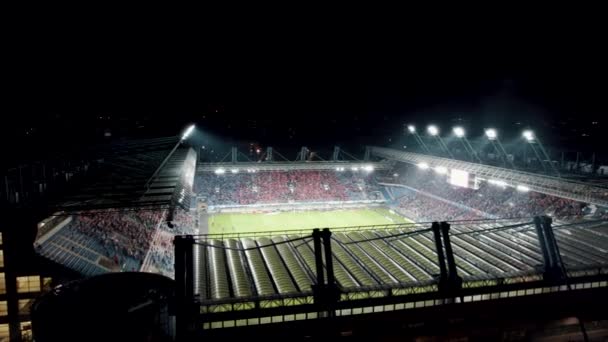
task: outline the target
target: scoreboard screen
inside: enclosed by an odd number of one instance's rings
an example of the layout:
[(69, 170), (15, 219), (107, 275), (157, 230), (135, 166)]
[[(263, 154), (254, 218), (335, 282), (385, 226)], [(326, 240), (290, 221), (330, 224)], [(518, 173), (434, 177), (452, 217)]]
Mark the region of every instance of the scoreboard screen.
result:
[(465, 171), (455, 169), (451, 169), (449, 183), (455, 186), (463, 187), (468, 188), (469, 186), (469, 173)]

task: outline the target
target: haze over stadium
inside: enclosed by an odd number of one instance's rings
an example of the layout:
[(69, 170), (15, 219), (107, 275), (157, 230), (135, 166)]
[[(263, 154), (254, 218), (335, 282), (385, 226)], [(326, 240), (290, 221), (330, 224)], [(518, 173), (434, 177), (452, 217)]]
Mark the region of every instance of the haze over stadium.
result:
[[(293, 159), (286, 158), (277, 148), (250, 145), (250, 153), (243, 153), (236, 147), (228, 148), (220, 161), (208, 161), (207, 146), (191, 144), (190, 137), (202, 133), (190, 125), (182, 134), (159, 145), (157, 140), (139, 142), (138, 146), (152, 145), (152, 150), (120, 155), (121, 160), (153, 158), (144, 191), (135, 197), (135, 206), (119, 208), (108, 189), (96, 196), (95, 203), (83, 206), (71, 199), (59, 205), (60, 209), (38, 233), (34, 248), (40, 255), (88, 276), (110, 272), (141, 271), (176, 277), (174, 236), (194, 236), (190, 254), (193, 298), (210, 314), (218, 305), (238, 316), (244, 313), (233, 305), (244, 300), (280, 301), (273, 305), (288, 305), (285, 298), (310, 298), (319, 271), (315, 262), (312, 228), (329, 228), (333, 235), (331, 242), (335, 285), (343, 295), (363, 300), (379, 289), (394, 288), (395, 294), (408, 295), (409, 291), (447, 282), (453, 286), (500, 280), (504, 282), (534, 282), (543, 277), (547, 280), (600, 275), (605, 266), (608, 247), (608, 189), (595, 183), (586, 182), (564, 161), (559, 163), (543, 158), (547, 152), (538, 145), (532, 158), (510, 153), (501, 146), (497, 129), (486, 129), (484, 133), (491, 144), (444, 142), (436, 125), (428, 126), (426, 138), (417, 133), (414, 124), (405, 124), (406, 131), (424, 153), (401, 149), (368, 146), (359, 158), (336, 145), (331, 155), (322, 155), (303, 146)], [(443, 234), (451, 233), (449, 272), (441, 264), (442, 256), (436, 252), (437, 232), (427, 228), (434, 222), (450, 222)], [(227, 323), (210, 321), (211, 314), (203, 325), (203, 331), (219, 328)], [(553, 240), (538, 240), (542, 230), (555, 227)], [(525, 130), (523, 144), (532, 143), (532, 131)], [(457, 127), (452, 130), (459, 139), (465, 139), (464, 129)], [(89, 167), (100, 168), (114, 159), (109, 159)], [(540, 145), (540, 140), (535, 136), (534, 143)]]
[[(177, 62), (171, 72), (155, 72), (157, 63), (145, 58), (98, 63), (98, 68), (83, 68), (85, 78), (96, 82), (81, 82), (77, 72), (63, 74), (62, 68), (29, 67), (14, 85), (32, 90), (13, 97), (24, 104), (15, 108), (15, 124), (0, 135), (6, 150), (0, 193), (2, 204), (10, 208), (8, 221), (21, 245), (7, 261), (22, 260), (4, 273), (13, 277), (36, 271), (53, 278), (56, 288), (32, 307), (32, 316), (66, 300), (100, 279), (120, 279), (120, 285), (147, 284), (120, 309), (137, 322), (142, 311), (167, 335), (181, 340), (263, 336), (287, 338), (357, 337), (366, 339), (407, 337), (454, 338), (471, 335), (487, 340), (517, 336), (530, 339), (557, 336), (608, 337), (605, 307), (608, 288), (608, 156), (604, 150), (606, 102), (592, 80), (602, 80), (603, 70), (580, 62), (579, 67), (593, 72), (566, 70), (558, 74), (546, 62), (514, 68), (498, 63), (482, 68), (486, 56), (434, 62), (391, 63), (385, 56), (364, 71), (349, 53), (336, 67), (304, 53), (301, 63), (257, 57), (237, 63), (224, 62), (221, 49), (206, 62), (195, 61), (204, 70), (198, 78), (186, 63)], [(0, 328), (16, 336), (20, 322), (16, 318)], [(14, 314), (27, 305), (16, 297), (7, 310)], [(94, 294), (91, 299), (67, 301), (104, 305)], [(62, 330), (59, 320), (39, 331)], [(28, 80), (42, 74), (35, 90)], [(126, 69), (132, 81), (122, 83)], [(177, 74), (193, 77), (183, 83)]]

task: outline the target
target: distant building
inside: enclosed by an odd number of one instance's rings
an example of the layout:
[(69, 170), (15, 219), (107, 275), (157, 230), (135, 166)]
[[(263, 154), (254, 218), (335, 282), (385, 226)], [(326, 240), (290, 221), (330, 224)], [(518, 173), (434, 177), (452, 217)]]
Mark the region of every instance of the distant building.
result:
[(25, 272), (19, 269), (20, 260), (21, 255), (14, 248), (9, 248), (13, 242), (11, 241), (12, 235), (7, 232), (0, 232), (0, 341), (32, 341), (32, 331), (30, 319), (30, 308), (36, 298), (44, 292), (50, 290), (52, 279), (34, 272)]

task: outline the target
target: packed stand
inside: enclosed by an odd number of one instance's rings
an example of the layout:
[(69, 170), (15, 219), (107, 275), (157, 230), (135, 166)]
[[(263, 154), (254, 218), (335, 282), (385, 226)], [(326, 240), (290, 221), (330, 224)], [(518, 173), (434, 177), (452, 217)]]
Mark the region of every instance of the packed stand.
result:
[(142, 269), (143, 272), (159, 273), (172, 278), (174, 277), (174, 248), (173, 243), (174, 235), (177, 235), (163, 229), (161, 229), (156, 232), (148, 254), (144, 262)]
[(502, 187), (482, 182), (477, 190), (473, 189), (454, 186), (448, 183), (446, 177), (441, 177), (432, 172), (414, 169), (401, 178), (401, 183), (416, 189), (483, 212), (498, 218), (532, 217), (537, 215), (550, 214), (558, 218), (571, 217), (579, 217), (584, 215), (585, 204), (580, 202), (534, 192), (521, 192), (511, 187)]
[(138, 271), (149, 248), (153, 234), (162, 216), (161, 211), (151, 210), (123, 211), (108, 210), (75, 216), (65, 229), (73, 235), (83, 235), (95, 241), (100, 248), (95, 250), (119, 266), (122, 271)]
[[(150, 248), (143, 265), (142, 271), (162, 274), (173, 278), (174, 274), (174, 258), (173, 239), (175, 235), (186, 235), (197, 234), (195, 219), (193, 214), (180, 208), (176, 208), (171, 219), (168, 215), (168, 212), (165, 213), (165, 217), (159, 228), (155, 233)], [(173, 227), (168, 227), (167, 220), (171, 220)]]
[(410, 191), (400, 197), (397, 203), (397, 210), (405, 216), (413, 219), (418, 222), (432, 221), (455, 220), (472, 220), (485, 218), (481, 215), (477, 214), (470, 210), (437, 199), (414, 191)]
[(314, 171), (295, 170), (293, 171), (274, 171), (231, 174), (233, 173), (219, 174), (207, 173), (197, 176), (195, 185), (197, 193), (201, 196), (205, 197), (210, 205), (243, 205), (261, 203), (276, 203), (299, 202), (363, 200), (367, 200), (367, 191), (374, 189), (371, 176), (354, 172)]

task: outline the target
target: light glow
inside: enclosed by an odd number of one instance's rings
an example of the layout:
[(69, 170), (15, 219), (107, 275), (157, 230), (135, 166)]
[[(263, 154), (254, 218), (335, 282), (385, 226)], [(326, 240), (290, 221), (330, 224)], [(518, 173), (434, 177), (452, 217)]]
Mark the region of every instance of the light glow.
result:
[(448, 173), (448, 169), (446, 167), (442, 166), (437, 166), (439, 167), (435, 167), (435, 171), (440, 174), (446, 174)]
[(497, 138), (497, 131), (495, 129), (491, 128), (487, 129), (485, 131), (486, 136), (491, 140), (493, 140)]
[(408, 125), (407, 127), (409, 132), (411, 133), (415, 133), (416, 131), (415, 126), (413, 125)]
[(435, 136), (439, 134), (439, 130), (437, 126), (433, 125), (429, 125), (431, 126), (428, 126), (427, 130), (430, 135)]
[(183, 134), (181, 140), (185, 140), (186, 139), (190, 136), (193, 131), (195, 127), (194, 123), (193, 125), (189, 126), (185, 132)]
[(499, 186), (504, 188), (507, 187), (507, 183), (505, 181), (499, 180), (495, 180), (491, 179), (487, 181), (489, 182), (487, 183), (494, 185)]
[(523, 132), (522, 135), (526, 140), (530, 142), (534, 140), (534, 135), (533, 131), (529, 130), (527, 130)]
[(460, 138), (464, 137), (465, 133), (465, 130), (461, 127), (454, 127), (453, 130), (454, 134), (458, 137)]
[(526, 186), (522, 185), (517, 185), (516, 188), (516, 190), (522, 192), (526, 192), (530, 191), (530, 188)]
[(417, 166), (421, 169), (425, 170), (429, 168), (429, 164), (424, 162), (420, 162), (422, 163), (418, 163)]
[(469, 173), (465, 171), (456, 169), (452, 169), (450, 175), (449, 183), (455, 186), (457, 186), (467, 188), (469, 187)]

